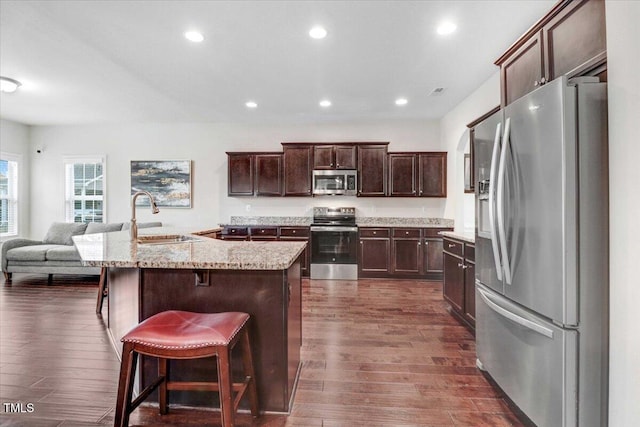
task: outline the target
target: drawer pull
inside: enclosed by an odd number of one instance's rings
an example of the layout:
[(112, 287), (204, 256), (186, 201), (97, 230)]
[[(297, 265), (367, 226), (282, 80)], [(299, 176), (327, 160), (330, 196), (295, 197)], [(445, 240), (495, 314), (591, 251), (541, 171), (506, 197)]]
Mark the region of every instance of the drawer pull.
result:
[(456, 244), (448, 244), (448, 248), (452, 248), (456, 246)]

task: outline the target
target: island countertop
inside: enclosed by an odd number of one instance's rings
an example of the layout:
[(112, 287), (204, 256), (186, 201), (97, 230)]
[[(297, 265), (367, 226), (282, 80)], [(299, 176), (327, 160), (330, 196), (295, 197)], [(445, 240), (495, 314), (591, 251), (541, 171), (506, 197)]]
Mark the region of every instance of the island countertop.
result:
[(189, 236), (194, 240), (171, 243), (143, 243), (131, 242), (129, 232), (124, 231), (73, 236), (73, 240), (85, 266), (133, 268), (207, 269), (252, 270), (283, 270), (288, 268), (304, 250), (306, 243), (298, 241), (224, 241), (200, 236), (201, 231), (166, 227), (139, 229), (139, 237), (148, 236), (166, 236), (170, 235)]

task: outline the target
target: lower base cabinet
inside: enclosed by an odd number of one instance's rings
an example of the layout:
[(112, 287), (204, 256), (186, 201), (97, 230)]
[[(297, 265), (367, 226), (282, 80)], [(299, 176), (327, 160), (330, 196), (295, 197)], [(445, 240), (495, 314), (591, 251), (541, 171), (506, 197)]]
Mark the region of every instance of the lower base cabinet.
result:
[(453, 313), (468, 326), (475, 329), (475, 245), (471, 243), (446, 237), (443, 240), (443, 262), (444, 266), (443, 297), (450, 305)]
[(429, 280), (441, 280), (443, 276), (442, 255), (442, 238), (438, 232), (452, 230), (448, 228), (380, 227), (359, 227), (359, 235), (358, 271), (360, 278), (399, 278)]
[(309, 239), (310, 231), (309, 227), (303, 226), (265, 226), (261, 227), (255, 226), (225, 226), (221, 232), (217, 234), (217, 238), (222, 240), (259, 241), (275, 241), (279, 240), (296, 241), (303, 241), (308, 243), (301, 256), (301, 273), (302, 277), (309, 277), (310, 272)]

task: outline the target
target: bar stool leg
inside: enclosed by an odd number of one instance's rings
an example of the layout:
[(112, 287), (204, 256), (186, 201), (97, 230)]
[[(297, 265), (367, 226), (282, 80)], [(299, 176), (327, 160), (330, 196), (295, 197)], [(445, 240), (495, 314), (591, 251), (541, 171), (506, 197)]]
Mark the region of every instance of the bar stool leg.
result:
[(114, 421), (114, 427), (128, 427), (130, 411), (129, 411), (133, 390), (136, 365), (137, 363), (138, 353), (133, 350), (133, 344), (125, 343), (123, 346), (122, 360), (119, 379), (118, 393), (117, 397), (115, 418)]
[(158, 358), (158, 376), (165, 378), (159, 386), (158, 392), (159, 410), (161, 415), (166, 415), (168, 412), (168, 405), (167, 407), (168, 400), (167, 387), (167, 383), (169, 379), (168, 370), (168, 360), (164, 358)]
[(245, 375), (250, 377), (247, 390), (250, 404), (251, 413), (253, 417), (259, 417), (259, 409), (257, 391), (250, 342), (248, 329), (245, 328), (242, 335), (242, 356)]
[(221, 407), (222, 423), (223, 427), (234, 427), (234, 404), (232, 386), (230, 359), (230, 348), (226, 346), (224, 347), (219, 347), (217, 358), (217, 366), (219, 386), (220, 403)]

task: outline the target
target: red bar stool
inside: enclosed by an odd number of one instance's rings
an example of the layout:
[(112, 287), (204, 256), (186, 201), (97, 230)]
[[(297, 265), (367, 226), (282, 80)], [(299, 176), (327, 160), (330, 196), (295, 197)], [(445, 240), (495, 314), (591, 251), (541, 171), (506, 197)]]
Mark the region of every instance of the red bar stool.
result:
[[(250, 316), (245, 313), (236, 312), (214, 313), (196, 313), (181, 311), (165, 311), (157, 314), (143, 321), (122, 338), (123, 348), (114, 426), (119, 427), (128, 426), (129, 415), (159, 386), (159, 408), (161, 414), (167, 414), (167, 390), (180, 390), (219, 391), (223, 427), (230, 427), (234, 425), (234, 418), (238, 405), (244, 394), (248, 392), (251, 414), (256, 418), (259, 414), (257, 392), (247, 325)], [(218, 382), (180, 382), (170, 381), (168, 377), (167, 359), (191, 359), (202, 358), (216, 356), (217, 366)], [(158, 358), (158, 379), (142, 391), (132, 403), (132, 394), (138, 353)], [(242, 356), (245, 379), (241, 382), (232, 383), (230, 357), (231, 351), (239, 341), (242, 341)]]

